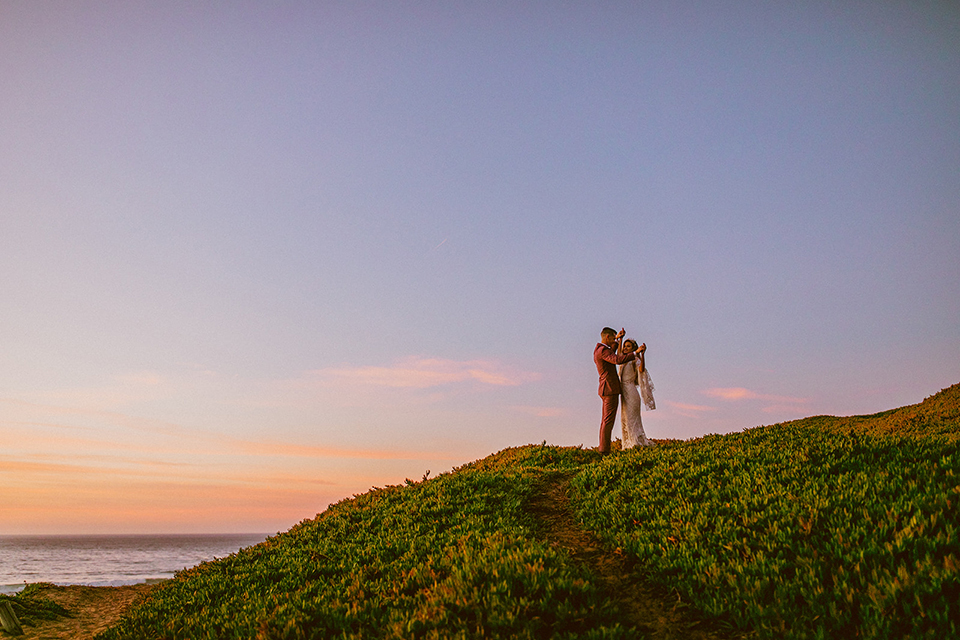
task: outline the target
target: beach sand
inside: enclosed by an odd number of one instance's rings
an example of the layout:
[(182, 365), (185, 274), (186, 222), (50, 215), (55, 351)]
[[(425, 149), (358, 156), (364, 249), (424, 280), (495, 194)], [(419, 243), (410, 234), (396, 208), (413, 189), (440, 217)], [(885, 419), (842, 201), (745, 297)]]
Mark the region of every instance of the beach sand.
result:
[[(50, 621), (43, 621), (34, 626), (23, 626), (24, 634), (16, 638), (24, 640), (89, 640), (119, 620), (121, 616), (131, 605), (138, 596), (148, 594), (158, 584), (139, 584), (119, 587), (51, 586), (40, 589), (36, 594), (50, 599), (65, 607), (72, 616)], [(11, 637), (1, 633), (0, 637)]]

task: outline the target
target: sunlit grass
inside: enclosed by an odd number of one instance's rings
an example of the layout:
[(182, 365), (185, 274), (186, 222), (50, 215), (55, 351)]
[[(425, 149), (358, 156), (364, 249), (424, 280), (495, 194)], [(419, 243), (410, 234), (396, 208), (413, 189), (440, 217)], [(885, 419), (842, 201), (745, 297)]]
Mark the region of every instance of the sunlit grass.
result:
[[(634, 450), (584, 469), (575, 479), (583, 522), (611, 544), (635, 554), (649, 579), (679, 593), (705, 613), (724, 620), (735, 629), (757, 631), (763, 637), (815, 638), (820, 637), (929, 638), (957, 637), (960, 614), (960, 453), (959, 385), (921, 405), (861, 418), (814, 418), (723, 436), (713, 436), (650, 450)], [(929, 437), (918, 425), (929, 426)]]
[(21, 624), (26, 627), (31, 627), (45, 621), (54, 620), (69, 614), (65, 608), (48, 598), (39, 595), (39, 591), (45, 587), (52, 586), (48, 583), (34, 583), (25, 586), (21, 591), (14, 595), (0, 594), (0, 602), (5, 600), (11, 603), (14, 613)]
[(223, 560), (207, 563), (182, 573), (152, 594), (149, 603), (135, 611), (105, 638), (346, 638), (499, 637), (618, 638), (637, 637), (615, 622), (617, 617), (587, 571), (534, 535), (534, 523), (523, 509), (540, 474), (534, 459), (556, 450), (533, 446), (503, 464), (478, 464), (426, 481), (378, 489), (334, 505), (314, 520), (304, 521), (290, 531)]
[(561, 475), (572, 478), (574, 504), (583, 527), (635, 559), (638, 575), (666, 595), (677, 595), (729, 632), (768, 638), (862, 638), (956, 637), (960, 610), (960, 453), (960, 388), (959, 384), (917, 406), (860, 418), (815, 418), (599, 457), (594, 451), (538, 445), (508, 449), (433, 479), (378, 489), (337, 504), (279, 536), (226, 558), (185, 571), (156, 591), (103, 638), (604, 638), (637, 637), (640, 633), (617, 624), (618, 612), (591, 571), (544, 541), (527, 506), (542, 482)]

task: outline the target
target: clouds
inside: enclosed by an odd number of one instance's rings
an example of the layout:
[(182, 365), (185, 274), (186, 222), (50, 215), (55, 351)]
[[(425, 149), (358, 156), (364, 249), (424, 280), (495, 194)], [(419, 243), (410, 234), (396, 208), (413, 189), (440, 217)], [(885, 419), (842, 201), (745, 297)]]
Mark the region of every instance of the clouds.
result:
[(200, 428), (115, 411), (97, 410), (89, 406), (90, 396), (78, 395), (83, 407), (0, 398), (0, 520), (4, 533), (214, 531), (226, 526), (239, 531), (276, 531), (323, 509), (329, 503), (377, 484), (391, 484), (403, 477), (422, 473), (424, 468), (443, 469), (463, 462), (463, 456), (441, 452), (432, 444), (406, 449), (388, 446), (341, 446), (325, 443), (323, 433), (284, 436), (261, 428), (258, 432), (219, 433)]
[(306, 376), (322, 386), (345, 387), (367, 385), (378, 387), (421, 389), (441, 387), (458, 383), (473, 383), (496, 386), (517, 386), (541, 379), (540, 373), (519, 370), (505, 365), (495, 360), (479, 360), (459, 361), (432, 357), (412, 356), (384, 366), (351, 366), (324, 368), (308, 372)]
[(811, 399), (766, 393), (760, 390), (737, 386), (711, 387), (692, 392), (708, 400), (704, 402), (691, 401), (693, 396), (682, 397), (683, 401), (669, 399), (665, 397), (658, 403), (661, 409), (654, 413), (645, 414), (645, 420), (654, 415), (656, 420), (670, 424), (669, 437), (692, 437), (706, 433), (726, 433), (739, 428), (759, 425), (758, 416), (768, 416), (762, 419), (763, 423), (799, 418), (809, 414), (813, 405)]
[(736, 400), (757, 398), (760, 395), (745, 388), (737, 387), (731, 388), (712, 388), (701, 392), (705, 395), (731, 401)]
[[(514, 407), (514, 398), (499, 395), (541, 380), (541, 374), (493, 358), (461, 360), (420, 355), (404, 357), (378, 364), (344, 364), (307, 370), (287, 380), (240, 377), (187, 365), (160, 371), (119, 372), (86, 386), (37, 389), (0, 399), (0, 506), (4, 532), (135, 530), (205, 531), (234, 521), (236, 530), (268, 531), (283, 528), (345, 496), (432, 470), (447, 469), (477, 457), (448, 435), (450, 424), (465, 421), (471, 409), (459, 406), (462, 399), (476, 396), (482, 404), (519, 416), (556, 417), (558, 410), (545, 407)], [(414, 428), (434, 430), (434, 437), (409, 438)], [(217, 420), (196, 421), (195, 416), (218, 411)], [(210, 520), (210, 514), (220, 514), (221, 522)]]
[(712, 412), (717, 411), (715, 407), (668, 401), (664, 403), (679, 415), (689, 418), (699, 418), (706, 412)]
[[(873, 412), (914, 401), (956, 381), (958, 279), (949, 279), (958, 259), (958, 68), (938, 44), (957, 24), (922, 8), (891, 37), (888, 12), (859, 7), (853, 22), (811, 11), (720, 12), (718, 21), (666, 9), (654, 16), (632, 4), (611, 12), (582, 7), (379, 15), (376, 21), (348, 7), (310, 11), (217, 9), (187, 16), (180, 10), (51, 12), (36, 3), (19, 3), (0, 24), (0, 74), (0, 173), (0, 290), (5, 304), (0, 325), (0, 435), (0, 484), (57, 488), (63, 508), (97, 477), (121, 485), (150, 480), (173, 496), (182, 482), (262, 490), (267, 503), (304, 482), (347, 494), (528, 442), (594, 443), (599, 407), (591, 351), (599, 328), (620, 318), (646, 342), (660, 408), (643, 416), (648, 436), (684, 438), (827, 412)], [(203, 512), (199, 489), (183, 499), (183, 509)]]
[(756, 401), (767, 405), (760, 409), (766, 413), (782, 413), (801, 412), (806, 410), (810, 403), (810, 399), (761, 393), (742, 387), (715, 387), (702, 391), (703, 395), (720, 399), (726, 402)]
[[(315, 446), (268, 440), (257, 441), (245, 440), (232, 440), (227, 443), (228, 448), (233, 451), (251, 455), (308, 458), (354, 458), (370, 460), (436, 460), (440, 456), (446, 455), (432, 450), (405, 450), (346, 448)], [(456, 460), (456, 456), (451, 456), (448, 460)]]

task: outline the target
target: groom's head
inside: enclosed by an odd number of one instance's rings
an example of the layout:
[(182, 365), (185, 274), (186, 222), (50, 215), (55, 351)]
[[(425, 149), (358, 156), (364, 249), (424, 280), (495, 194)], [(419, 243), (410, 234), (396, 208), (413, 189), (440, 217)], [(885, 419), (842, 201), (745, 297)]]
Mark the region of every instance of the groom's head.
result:
[(616, 340), (617, 332), (613, 329), (608, 327), (604, 327), (601, 332), (601, 342), (608, 346), (612, 345)]

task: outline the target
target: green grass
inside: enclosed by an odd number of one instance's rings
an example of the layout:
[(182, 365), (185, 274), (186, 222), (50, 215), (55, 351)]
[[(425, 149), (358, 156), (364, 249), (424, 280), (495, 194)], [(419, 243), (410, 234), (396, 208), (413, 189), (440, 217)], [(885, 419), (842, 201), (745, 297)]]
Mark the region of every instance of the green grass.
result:
[(28, 585), (18, 593), (11, 596), (0, 594), (0, 601), (9, 601), (20, 623), (26, 627), (36, 626), (39, 622), (53, 620), (70, 614), (66, 609), (52, 600), (38, 595), (37, 591), (44, 587), (49, 586), (49, 583), (34, 583)]
[(337, 504), (286, 533), (226, 558), (180, 573), (101, 638), (588, 638), (637, 637), (638, 632), (616, 624), (617, 614), (591, 572), (542, 540), (527, 505), (541, 482), (560, 473), (573, 476), (571, 496), (583, 527), (633, 559), (638, 575), (666, 595), (687, 601), (704, 617), (732, 633), (767, 638), (960, 638), (960, 384), (917, 405), (870, 416), (844, 418), (819, 417), (607, 456), (572, 448), (533, 446), (508, 449), (431, 480), (375, 490)]
[(286, 533), (223, 560), (202, 564), (164, 585), (105, 638), (465, 638), (488, 637), (628, 638), (636, 636), (613, 621), (617, 618), (585, 570), (534, 536), (534, 523), (523, 509), (540, 475), (535, 468), (539, 448), (531, 448), (521, 456), (528, 464), (476, 464), (428, 481), (380, 489), (338, 503), (313, 520), (303, 522)]
[[(819, 638), (852, 637), (885, 638), (960, 637), (960, 453), (960, 384), (917, 406), (856, 418), (814, 418), (624, 454), (584, 469), (575, 479), (582, 521), (611, 545), (620, 546), (636, 557), (651, 581), (680, 594), (706, 614), (725, 621), (731, 628), (756, 631), (762, 637)], [(930, 426), (928, 436), (917, 425)]]

